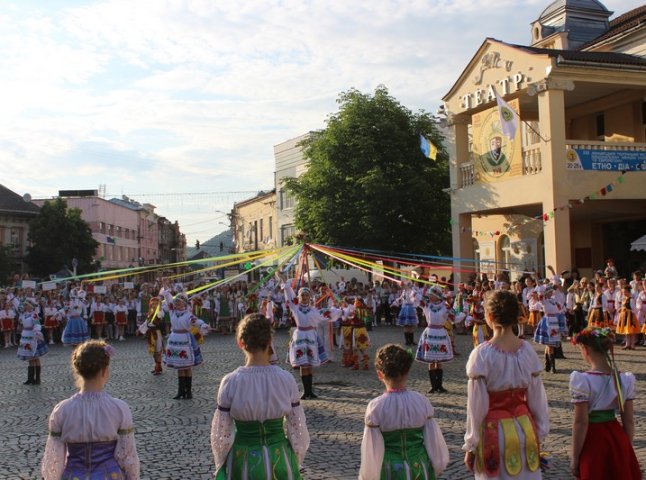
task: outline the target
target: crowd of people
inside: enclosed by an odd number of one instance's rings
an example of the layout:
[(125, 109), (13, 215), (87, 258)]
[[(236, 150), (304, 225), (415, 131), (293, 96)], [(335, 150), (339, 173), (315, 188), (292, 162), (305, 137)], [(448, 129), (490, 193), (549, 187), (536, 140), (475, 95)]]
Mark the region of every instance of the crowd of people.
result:
[[(365, 284), (354, 281), (326, 285), (318, 282), (305, 286), (281, 273), (261, 286), (236, 283), (188, 297), (195, 285), (172, 284), (166, 280), (125, 289), (115, 284), (106, 295), (72, 283), (53, 293), (13, 287), (0, 292), (3, 308), (0, 317), (6, 347), (18, 345), (17, 357), (28, 362), (28, 386), (41, 383), (41, 359), (54, 341), (73, 346), (73, 366), (80, 392), (56, 406), (50, 417), (50, 432), (41, 470), (45, 479), (88, 478), (97, 471), (111, 478), (139, 478), (139, 463), (134, 440), (132, 416), (127, 404), (104, 393), (114, 348), (104, 340), (119, 341), (129, 335), (145, 335), (154, 363), (153, 375), (161, 373), (163, 364), (178, 372), (178, 399), (192, 399), (192, 368), (203, 362), (200, 345), (208, 332), (236, 332), (236, 340), (246, 357), (246, 364), (222, 379), (212, 424), (211, 439), (217, 478), (301, 478), (301, 467), (310, 443), (302, 401), (316, 398), (313, 383), (314, 370), (334, 358), (337, 349), (342, 351), (341, 365), (350, 369), (369, 369), (370, 331), (384, 323), (403, 327), (404, 346), (391, 344), (378, 348), (374, 364), (378, 378), (385, 384), (385, 393), (367, 404), (359, 479), (398, 478), (436, 478), (449, 464), (448, 449), (427, 396), (407, 389), (407, 379), (414, 360), (427, 365), (431, 394), (445, 393), (442, 365), (455, 359), (455, 334), (472, 334), (474, 348), (467, 362), (468, 391), (463, 462), (476, 478), (541, 478), (541, 445), (549, 432), (548, 403), (540, 371), (555, 372), (559, 346), (567, 338), (577, 345), (591, 370), (571, 373), (570, 392), (574, 409), (571, 472), (578, 478), (642, 478), (632, 445), (635, 378), (631, 373), (619, 372), (612, 353), (619, 340), (627, 350), (643, 343), (646, 302), (646, 283), (636, 271), (631, 280), (617, 278), (610, 261), (607, 269), (588, 280), (553, 274), (549, 280), (528, 276), (509, 283), (505, 275), (452, 285), (448, 279), (386, 281)], [(274, 328), (292, 328), (286, 361), (299, 371), (304, 392), (300, 393), (293, 376), (282, 368), (273, 341)], [(541, 364), (527, 336), (544, 347), (545, 366)]]

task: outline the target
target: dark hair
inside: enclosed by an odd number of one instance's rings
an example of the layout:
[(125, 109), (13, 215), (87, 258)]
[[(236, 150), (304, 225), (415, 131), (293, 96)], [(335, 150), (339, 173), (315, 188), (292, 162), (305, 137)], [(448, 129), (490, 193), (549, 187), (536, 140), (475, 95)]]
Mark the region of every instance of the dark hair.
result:
[(504, 327), (512, 326), (518, 323), (519, 311), (519, 303), (516, 294), (510, 291), (498, 290), (486, 295), (485, 300), (485, 305), (486, 311), (492, 314), (494, 322), (495, 323)]
[(243, 343), (246, 351), (253, 352), (266, 349), (270, 343), (273, 332), (271, 323), (261, 313), (247, 314), (238, 325), (236, 333), (236, 338)]
[(395, 344), (388, 344), (381, 347), (376, 354), (375, 365), (376, 369), (382, 373), (386, 378), (393, 379), (400, 377), (408, 373), (413, 363), (413, 354), (399, 345)]
[(74, 372), (84, 380), (90, 380), (94, 378), (108, 366), (110, 362), (110, 357), (107, 349), (108, 345), (106, 342), (97, 340), (89, 340), (76, 347), (72, 355), (72, 365)]
[(588, 327), (583, 330), (572, 339), (572, 343), (576, 345), (584, 345), (600, 353), (606, 353), (612, 349), (615, 337), (613, 332), (606, 328)]

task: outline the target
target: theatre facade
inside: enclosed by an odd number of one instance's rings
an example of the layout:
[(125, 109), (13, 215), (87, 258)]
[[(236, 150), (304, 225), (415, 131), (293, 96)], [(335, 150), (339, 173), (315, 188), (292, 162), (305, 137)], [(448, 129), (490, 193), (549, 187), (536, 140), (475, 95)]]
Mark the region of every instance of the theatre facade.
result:
[[(455, 143), (455, 151), (451, 158), (452, 184), (450, 188), (454, 258), (476, 259), (476, 270), (492, 275), (508, 271), (512, 280), (530, 270), (545, 274), (548, 265), (558, 272), (576, 268), (581, 276), (603, 267), (607, 257), (613, 257), (622, 274), (646, 265), (646, 253), (631, 250), (631, 243), (646, 234), (646, 27), (646, 5), (610, 20), (612, 12), (595, 0), (559, 0), (549, 5), (531, 26), (531, 46), (514, 45), (487, 37), (444, 98), (444, 108)], [(467, 272), (473, 269), (473, 262), (456, 260), (455, 271)], [(516, 113), (499, 111), (496, 94)]]

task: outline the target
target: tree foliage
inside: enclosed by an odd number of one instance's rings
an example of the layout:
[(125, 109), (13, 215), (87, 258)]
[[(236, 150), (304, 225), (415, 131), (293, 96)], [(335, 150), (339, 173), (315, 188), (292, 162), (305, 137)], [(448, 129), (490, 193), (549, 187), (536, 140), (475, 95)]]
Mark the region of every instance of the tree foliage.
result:
[(66, 202), (60, 198), (50, 201), (46, 201), (42, 207), (38, 216), (30, 222), (29, 238), (31, 243), (26, 260), (32, 273), (42, 276), (55, 273), (65, 266), (71, 269), (74, 257), (78, 260), (77, 274), (85, 273), (93, 271), (94, 267), (92, 258), (99, 244), (93, 239), (90, 227), (81, 217), (81, 210), (76, 208), (67, 208)]
[[(373, 95), (365, 94), (353, 89), (340, 95), (338, 101), (339, 111), (328, 118), (326, 129), (314, 134), (303, 144), (305, 156), (309, 163), (308, 171), (299, 178), (286, 179), (285, 186), (297, 199), (295, 226), (305, 232), (309, 241), (333, 245), (403, 252), (448, 253), (451, 247), (450, 216), (450, 198), (442, 189), (449, 186), (448, 156), (442, 146), (442, 139), (431, 116), (424, 112), (413, 113), (391, 96), (385, 87), (379, 86)], [(426, 158), (420, 150), (420, 133), (439, 148), (437, 162)]]

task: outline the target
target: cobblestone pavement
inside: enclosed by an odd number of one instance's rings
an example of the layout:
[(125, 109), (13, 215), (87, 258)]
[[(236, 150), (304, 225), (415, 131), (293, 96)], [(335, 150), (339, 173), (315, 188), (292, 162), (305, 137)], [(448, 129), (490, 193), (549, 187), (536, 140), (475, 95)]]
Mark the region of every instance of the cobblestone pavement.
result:
[[(133, 412), (143, 479), (207, 479), (213, 477), (213, 460), (209, 443), (210, 424), (215, 406), (215, 397), (221, 377), (242, 363), (243, 357), (235, 345), (232, 337), (211, 334), (203, 346), (205, 363), (194, 371), (193, 400), (172, 401), (177, 385), (175, 372), (165, 370), (163, 375), (156, 377), (150, 374), (152, 364), (143, 340), (136, 338), (116, 343), (117, 355), (113, 360), (112, 375), (107, 388), (109, 393), (128, 402)], [(53, 405), (76, 392), (69, 365), (70, 349), (55, 344), (43, 361), (43, 381), (41, 386), (24, 386), (27, 364), (17, 360), (14, 349), (0, 349), (0, 442), (3, 446), (0, 456), (0, 479), (37, 479), (47, 434), (47, 420)], [(312, 443), (305, 461), (305, 479), (356, 479), (360, 460), (360, 446), (365, 408), (368, 401), (383, 392), (374, 371), (348, 371), (335, 363), (316, 369), (314, 380), (319, 399), (304, 402)], [(472, 479), (462, 464), (461, 446), (464, 432), (466, 395), (465, 363), (471, 348), (469, 336), (457, 336), (457, 346), (462, 355), (445, 368), (445, 386), (451, 393), (432, 396), (431, 400), (451, 453), (451, 463), (441, 479)], [(572, 414), (568, 398), (568, 382), (570, 370), (586, 368), (577, 350), (569, 344), (564, 347), (567, 360), (558, 361), (559, 374), (543, 374), (550, 404), (551, 432), (543, 448), (551, 454), (551, 470), (543, 477), (551, 479), (569, 479), (568, 460)], [(638, 398), (635, 404), (635, 448), (642, 467), (646, 463), (646, 348), (641, 347), (636, 351), (618, 351), (617, 356), (621, 368), (636, 373), (638, 381)], [(370, 333), (375, 346), (404, 340), (400, 329), (381, 326)], [(408, 387), (424, 393), (429, 387), (425, 367), (415, 363)], [(285, 357), (287, 332), (279, 331), (275, 344), (280, 357)]]

